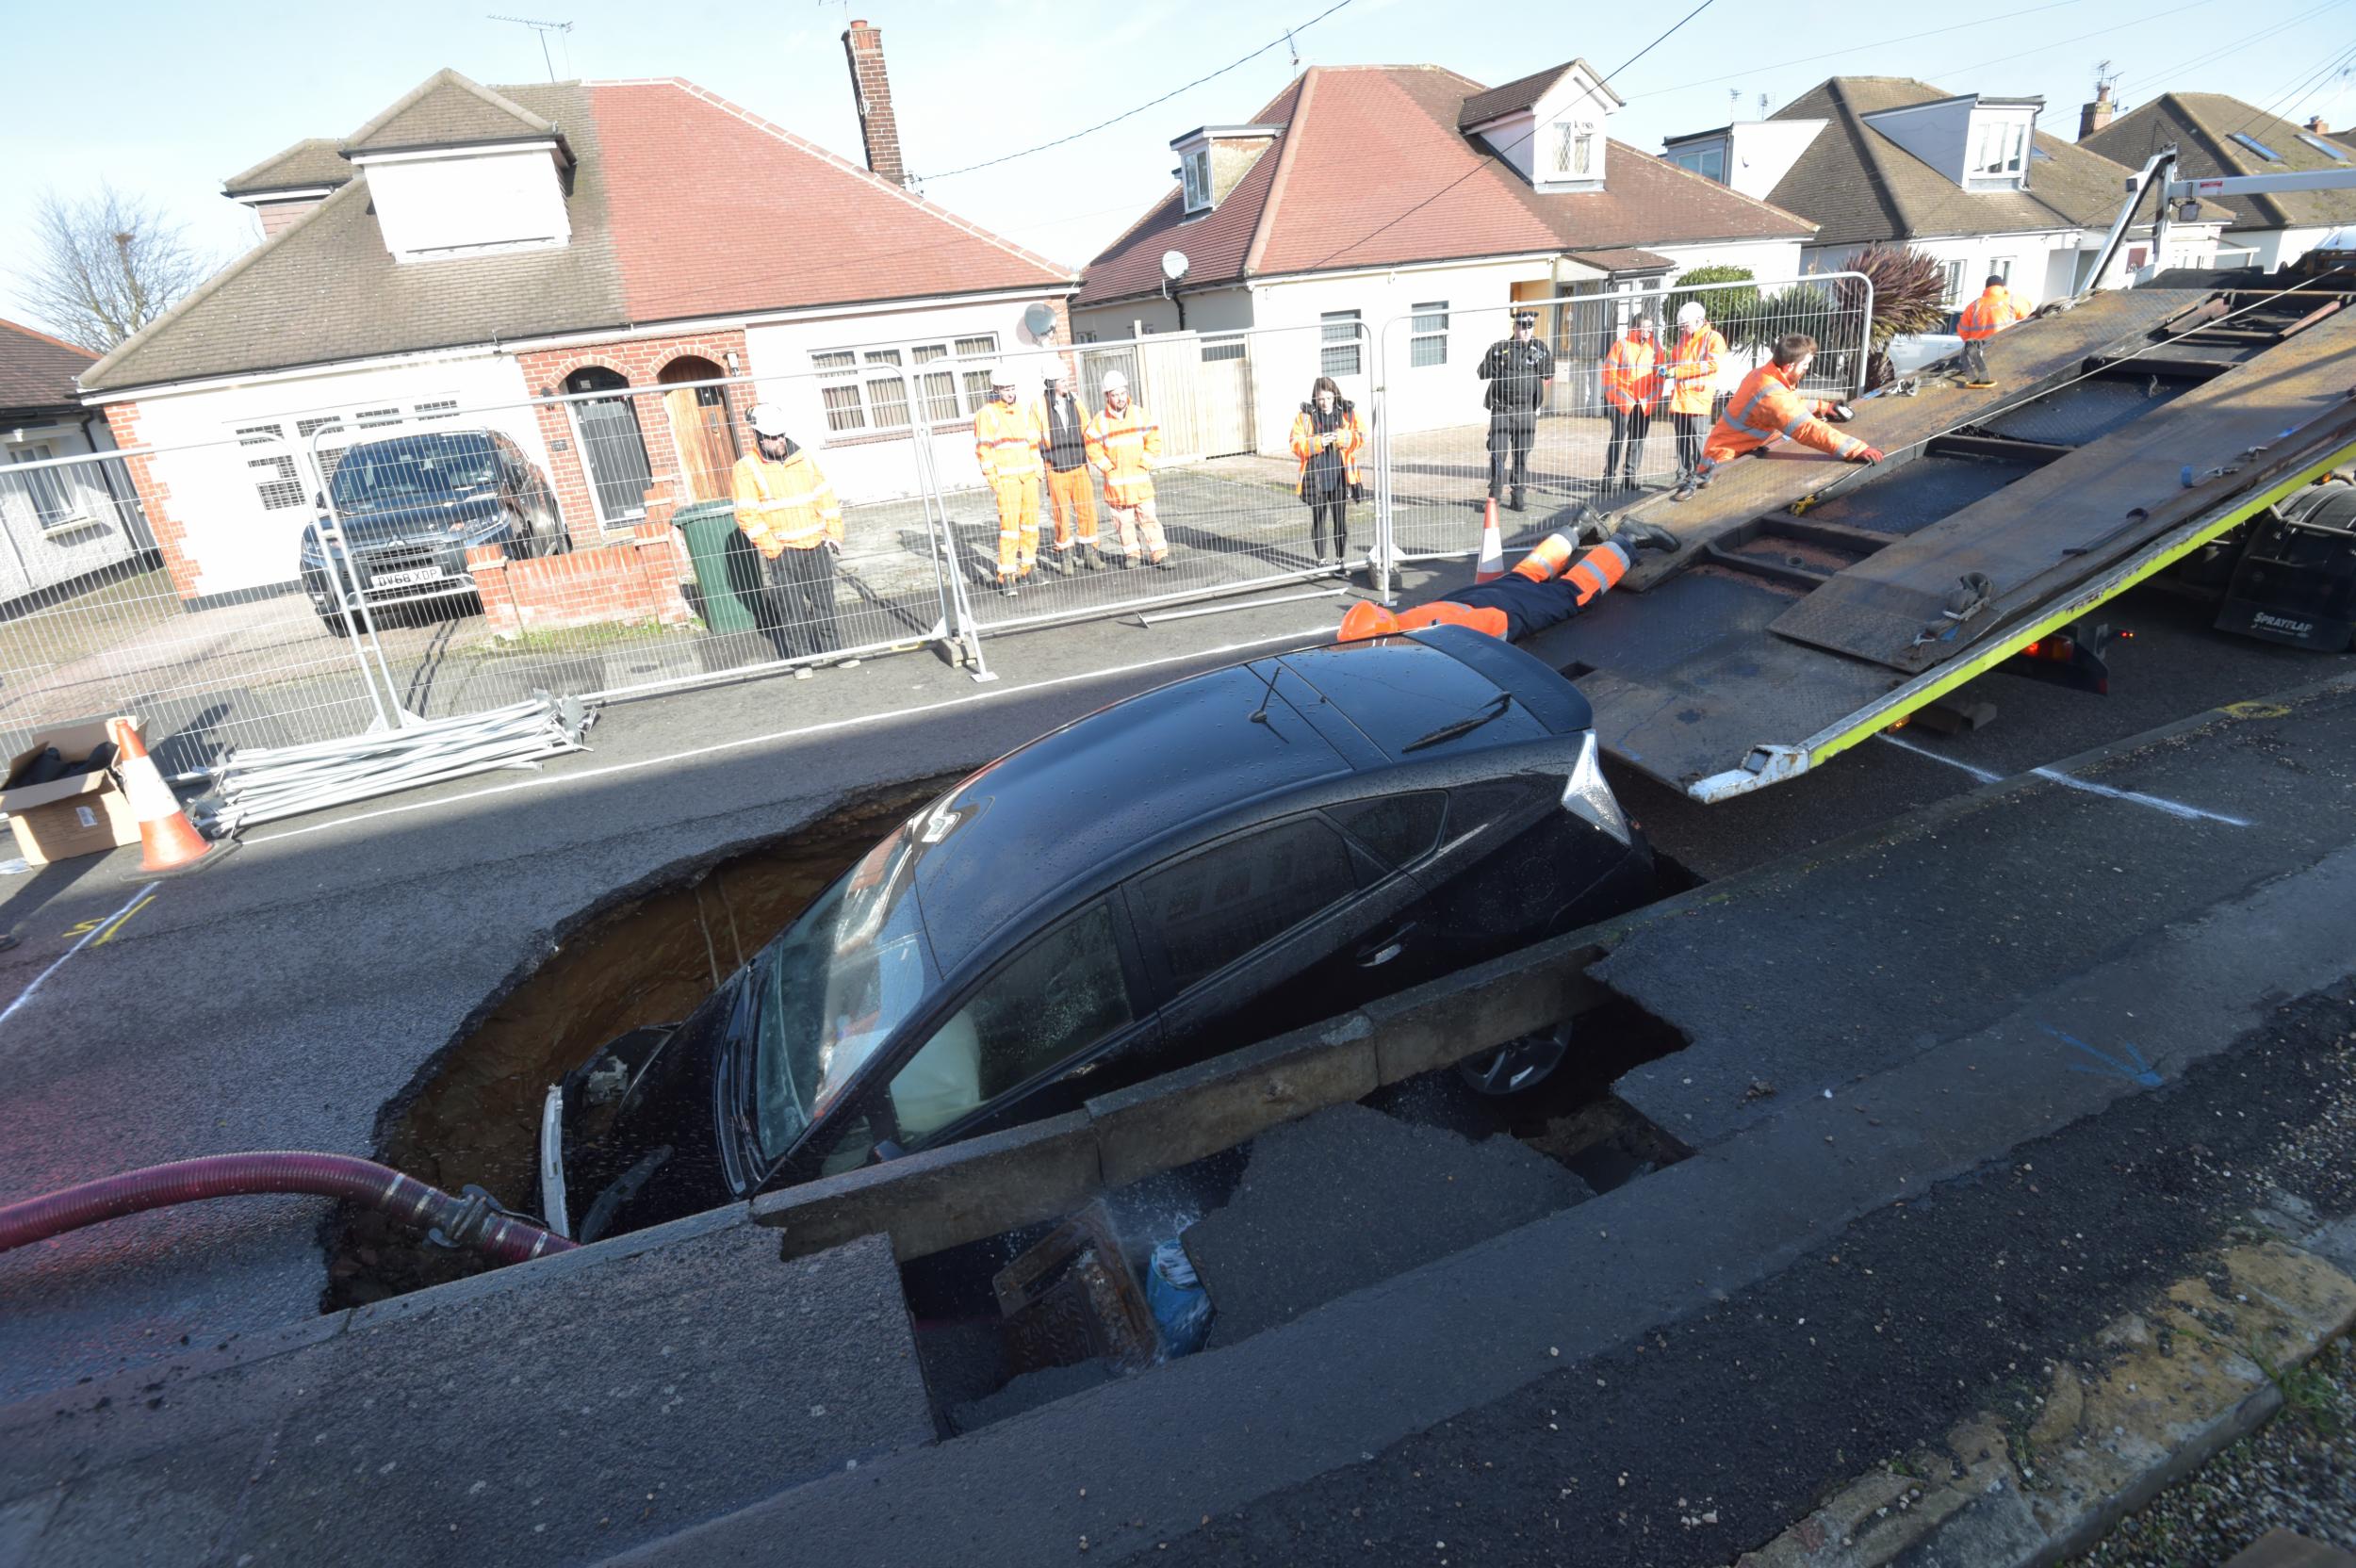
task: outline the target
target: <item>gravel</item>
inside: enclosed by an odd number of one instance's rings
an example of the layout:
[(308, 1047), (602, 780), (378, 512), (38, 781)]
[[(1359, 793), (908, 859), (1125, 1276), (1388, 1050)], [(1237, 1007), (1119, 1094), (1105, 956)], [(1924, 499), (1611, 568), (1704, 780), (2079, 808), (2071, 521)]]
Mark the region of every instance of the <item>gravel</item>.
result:
[(2074, 1563), (2086, 1568), (2200, 1568), (2223, 1562), (2273, 1527), (2286, 1528), (2315, 1542), (2356, 1550), (2356, 1353), (2345, 1339), (2326, 1348), (2307, 1367), (2282, 1374), (2289, 1392), (2284, 1410), (2264, 1429), (2233, 1446), (2191, 1477), (2160, 1494)]

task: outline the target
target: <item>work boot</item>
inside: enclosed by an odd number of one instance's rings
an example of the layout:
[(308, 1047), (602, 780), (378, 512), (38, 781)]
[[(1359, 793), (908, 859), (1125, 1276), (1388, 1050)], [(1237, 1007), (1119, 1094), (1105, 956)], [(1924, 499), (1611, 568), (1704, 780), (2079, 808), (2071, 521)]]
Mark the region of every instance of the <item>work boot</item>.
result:
[(998, 591), (1002, 596), (1011, 599), (1017, 596), (1016, 578), (1010, 574), (1001, 576), (997, 580)]
[(1670, 497), (1673, 502), (1681, 503), (1691, 499), (1697, 494), (1698, 488), (1695, 482), (1689, 479), (1680, 482)]
[(1510, 510), (1518, 513), (1526, 511), (1525, 492), (1522, 487), (1516, 486), (1512, 489), (1508, 505)]
[(1617, 546), (1632, 559), (1641, 551), (1674, 553), (1681, 548), (1681, 541), (1672, 532), (1660, 525), (1627, 519), (1610, 536), (1607, 542)]
[(1042, 563), (1058, 575), (1065, 576), (1072, 576), (1072, 568), (1070, 563), (1070, 551), (1068, 547), (1058, 547), (1049, 554), (1042, 557)]
[(1600, 543), (1611, 535), (1612, 526), (1610, 520), (1591, 504), (1583, 501), (1578, 505), (1572, 523), (1572, 532), (1576, 543), (1585, 546)]
[(1088, 544), (1081, 547), (1084, 552), (1086, 564), (1090, 571), (1103, 571), (1106, 565), (1104, 558), (1098, 547), (1093, 544)]
[(1177, 570), (1177, 564), (1166, 554), (1153, 560), (1152, 564), (1154, 568), (1163, 571), (1173, 571)]

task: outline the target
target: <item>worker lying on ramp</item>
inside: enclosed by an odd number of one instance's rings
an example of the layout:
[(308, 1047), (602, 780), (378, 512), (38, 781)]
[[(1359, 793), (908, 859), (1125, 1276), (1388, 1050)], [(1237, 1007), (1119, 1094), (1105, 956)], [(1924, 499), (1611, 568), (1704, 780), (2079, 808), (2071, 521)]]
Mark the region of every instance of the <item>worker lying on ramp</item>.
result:
[[(1640, 550), (1674, 552), (1680, 547), (1677, 536), (1658, 525), (1628, 520), (1582, 554), (1572, 536), (1558, 532), (1540, 542), (1520, 564), (1496, 580), (1473, 585), (1411, 610), (1396, 612), (1368, 600), (1352, 606), (1343, 618), (1338, 640), (1350, 643), (1441, 624), (1463, 626), (1505, 641), (1520, 641), (1578, 614), (1621, 580)], [(1589, 538), (1600, 531), (1600, 516), (1582, 505), (1580, 532)]]
[(1846, 422), (1853, 415), (1848, 405), (1834, 400), (1803, 399), (1796, 390), (1808, 372), (1818, 346), (1812, 335), (1792, 333), (1776, 340), (1771, 361), (1744, 378), (1706, 441), (1695, 475), (1674, 491), (1672, 500), (1684, 501), (1710, 483), (1715, 471), (1729, 460), (1787, 438), (1845, 462), (1873, 464), (1881, 461), (1884, 453), (1861, 441), (1835, 431), (1827, 424)]

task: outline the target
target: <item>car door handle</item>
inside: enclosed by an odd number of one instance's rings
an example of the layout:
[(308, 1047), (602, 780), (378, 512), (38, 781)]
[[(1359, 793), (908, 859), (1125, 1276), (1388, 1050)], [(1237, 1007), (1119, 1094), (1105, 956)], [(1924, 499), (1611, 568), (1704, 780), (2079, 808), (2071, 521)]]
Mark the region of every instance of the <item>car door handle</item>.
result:
[(1362, 968), (1373, 969), (1386, 964), (1401, 955), (1407, 939), (1416, 929), (1415, 923), (1408, 923), (1369, 942), (1359, 949), (1355, 962)]

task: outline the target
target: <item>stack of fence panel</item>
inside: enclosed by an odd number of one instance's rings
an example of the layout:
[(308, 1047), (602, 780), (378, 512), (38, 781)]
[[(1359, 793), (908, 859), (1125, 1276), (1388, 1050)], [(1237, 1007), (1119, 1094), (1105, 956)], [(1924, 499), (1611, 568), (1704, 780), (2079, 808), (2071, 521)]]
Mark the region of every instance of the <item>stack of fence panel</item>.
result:
[(274, 748), (243, 747), (231, 752), (214, 771), (219, 806), (202, 813), (215, 837), (236, 832), (246, 826), (493, 770), (536, 768), (548, 757), (585, 749), (585, 735), (597, 713), (578, 697), (556, 697), (538, 691), (531, 700), (468, 716), (404, 723), (401, 727), (319, 743)]

